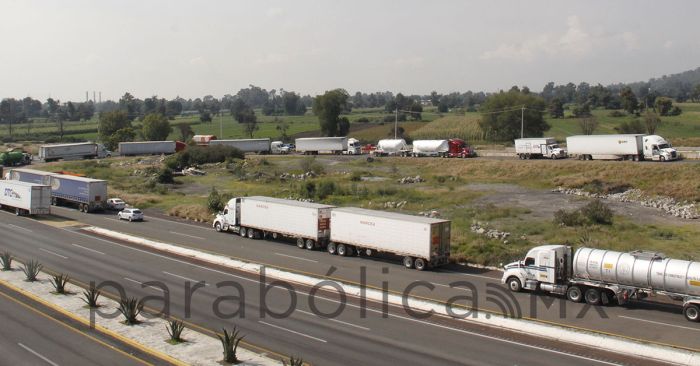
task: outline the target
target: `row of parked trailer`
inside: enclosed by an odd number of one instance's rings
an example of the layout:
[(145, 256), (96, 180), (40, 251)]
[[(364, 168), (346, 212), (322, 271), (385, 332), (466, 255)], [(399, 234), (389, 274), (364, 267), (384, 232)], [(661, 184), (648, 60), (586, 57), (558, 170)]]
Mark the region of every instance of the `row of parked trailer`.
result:
[(631, 134), (611, 134), (609, 135), (589, 135), (571, 136), (566, 138), (567, 149), (560, 147), (556, 140), (550, 137), (538, 138), (528, 138), (516, 139), (514, 143), (517, 156), (521, 159), (540, 158), (546, 158), (557, 159), (569, 157), (576, 158), (580, 160), (626, 160), (639, 161), (644, 160), (669, 161), (678, 159), (678, 153), (665, 138), (657, 135)]

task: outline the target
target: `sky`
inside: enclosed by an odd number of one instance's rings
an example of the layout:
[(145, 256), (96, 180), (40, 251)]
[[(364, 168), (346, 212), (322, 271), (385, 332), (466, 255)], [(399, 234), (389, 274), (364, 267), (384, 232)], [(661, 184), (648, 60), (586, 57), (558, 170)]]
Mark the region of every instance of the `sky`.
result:
[(700, 1), (628, 1), (596, 0), (447, 1), (379, 0), (209, 1), (92, 0), (76, 1), (0, 0), (0, 98), (30, 96), (38, 99), (85, 100), (85, 92), (102, 91), (102, 99), (117, 99), (127, 91), (140, 98), (156, 95), (166, 98), (232, 95), (251, 84), (268, 89), (281, 89), (314, 95), (339, 87), (354, 92), (390, 91), (411, 94), (446, 93), (454, 91), (498, 91), (518, 84), (539, 92), (547, 82), (561, 83), (586, 81), (592, 84), (641, 81), (700, 67), (700, 39), (696, 25)]

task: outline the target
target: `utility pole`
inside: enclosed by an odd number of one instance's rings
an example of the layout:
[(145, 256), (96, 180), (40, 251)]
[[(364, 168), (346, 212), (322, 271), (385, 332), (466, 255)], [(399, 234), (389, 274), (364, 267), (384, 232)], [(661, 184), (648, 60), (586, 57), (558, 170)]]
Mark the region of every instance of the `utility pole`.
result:
[(223, 119), (221, 115), (219, 116), (220, 122), (220, 133), (219, 138), (222, 139), (223, 139)]
[(521, 138), (525, 137), (524, 136), (524, 112), (525, 108), (523, 105), (521, 108)]
[(397, 135), (398, 117), (398, 104), (395, 111), (395, 124), (394, 135), (394, 139), (397, 139)]

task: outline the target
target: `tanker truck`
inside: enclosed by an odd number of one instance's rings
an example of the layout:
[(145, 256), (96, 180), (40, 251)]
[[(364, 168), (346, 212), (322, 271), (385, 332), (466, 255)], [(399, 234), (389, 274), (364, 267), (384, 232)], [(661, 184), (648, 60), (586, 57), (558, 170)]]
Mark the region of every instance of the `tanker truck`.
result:
[(667, 258), (662, 253), (646, 251), (619, 252), (600, 249), (580, 248), (574, 252), (570, 246), (560, 245), (543, 245), (531, 249), (522, 260), (505, 265), (501, 282), (512, 291), (531, 290), (563, 295), (572, 302), (585, 302), (591, 305), (607, 305), (616, 302), (621, 305), (632, 299), (642, 299), (652, 294), (666, 295), (674, 300), (683, 302), (683, 315), (690, 321), (700, 322), (700, 262), (694, 262)]

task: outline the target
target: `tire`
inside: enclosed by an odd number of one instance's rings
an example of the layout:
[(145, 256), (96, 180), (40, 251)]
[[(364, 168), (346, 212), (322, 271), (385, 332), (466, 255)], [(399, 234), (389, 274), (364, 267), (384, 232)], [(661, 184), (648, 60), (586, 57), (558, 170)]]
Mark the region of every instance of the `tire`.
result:
[(245, 227), (240, 227), (239, 231), (239, 235), (242, 237), (246, 237), (247, 235), (247, 231)]
[(221, 232), (222, 230), (222, 226), (220, 222), (216, 222), (214, 226), (214, 227), (217, 232)]
[(425, 260), (422, 258), (416, 258), (414, 262), (414, 268), (419, 271), (422, 271), (426, 269), (427, 268), (427, 264)]
[(572, 286), (567, 289), (566, 295), (567, 299), (568, 299), (573, 302), (578, 303), (582, 302), (583, 298), (583, 294), (581, 288), (577, 286)]
[(341, 243), (337, 245), (337, 254), (340, 256), (346, 256), (347, 254), (347, 249), (346, 245)]
[(552, 155), (551, 156), (552, 161), (553, 160), (557, 160), (557, 156), (554, 154)]
[(297, 244), (296, 244), (298, 248), (303, 249), (305, 248), (305, 242), (303, 238), (297, 238)]
[(57, 198), (53, 197), (51, 200), (51, 204), (54, 206), (58, 205), (57, 204)]
[(409, 256), (405, 256), (403, 259), (403, 263), (404, 267), (408, 269), (412, 269), (414, 265), (414, 260), (413, 258)]
[(507, 285), (509, 289), (513, 292), (520, 292), (522, 289), (522, 285), (520, 281), (517, 277), (513, 276), (507, 279)]
[(333, 242), (329, 242), (326, 249), (329, 254), (334, 255), (337, 253), (336, 246), (337, 245)]
[(16, 216), (20, 216), (20, 209), (18, 208), (15, 209), (15, 214)]
[(133, 217), (129, 217), (128, 220), (130, 222), (132, 222), (133, 221)]
[(694, 304), (687, 304), (683, 309), (683, 313), (686, 318), (688, 321), (699, 322), (700, 320), (700, 308), (698, 305)]
[(601, 304), (604, 306), (610, 306), (614, 305), (615, 299), (614, 293), (612, 291), (608, 290), (602, 290), (601, 293)]
[(370, 257), (374, 254), (373, 253), (372, 249), (365, 249), (364, 252), (364, 256)]
[(347, 246), (346, 247), (346, 256), (351, 256), (355, 255), (356, 252), (354, 247), (349, 245)]
[(599, 289), (595, 288), (591, 288), (587, 290), (586, 289), (585, 295), (584, 295), (586, 303), (590, 305), (600, 305), (601, 303), (601, 293)]
[(250, 239), (255, 239), (256, 235), (256, 233), (254, 229), (250, 229), (250, 227), (247, 231), (247, 237)]
[(660, 162), (664, 162), (665, 161), (665, 157), (664, 156), (660, 156), (659, 159)]
[(277, 240), (279, 236), (278, 233), (274, 232), (271, 235), (272, 239)]
[(305, 248), (308, 250), (314, 250), (316, 245), (315, 241), (311, 239), (307, 239), (305, 242)]

